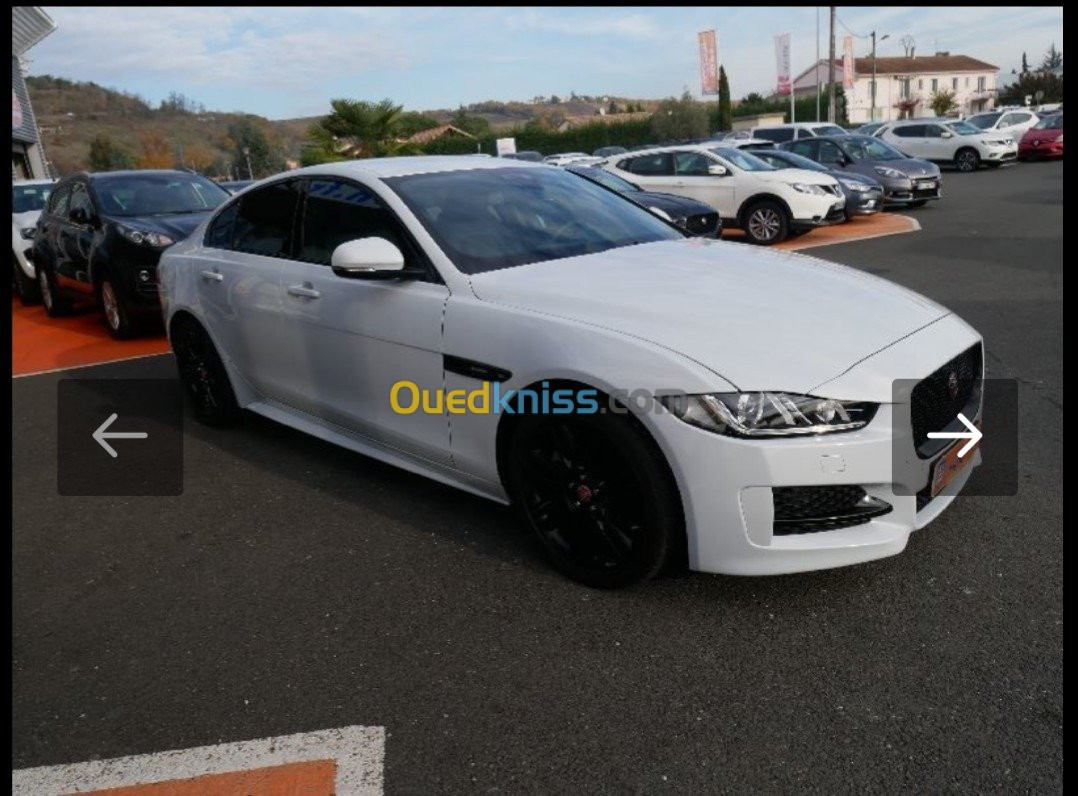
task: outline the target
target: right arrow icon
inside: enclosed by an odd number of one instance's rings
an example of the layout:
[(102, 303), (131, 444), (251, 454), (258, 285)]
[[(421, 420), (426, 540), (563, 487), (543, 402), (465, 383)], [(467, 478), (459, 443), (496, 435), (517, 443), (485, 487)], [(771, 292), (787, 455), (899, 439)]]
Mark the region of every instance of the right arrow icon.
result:
[(969, 431), (947, 432), (928, 432), (927, 437), (933, 439), (965, 439), (969, 440), (958, 452), (958, 457), (961, 458), (973, 448), (982, 437), (983, 435), (979, 428), (972, 423), (961, 413), (956, 416), (966, 427)]

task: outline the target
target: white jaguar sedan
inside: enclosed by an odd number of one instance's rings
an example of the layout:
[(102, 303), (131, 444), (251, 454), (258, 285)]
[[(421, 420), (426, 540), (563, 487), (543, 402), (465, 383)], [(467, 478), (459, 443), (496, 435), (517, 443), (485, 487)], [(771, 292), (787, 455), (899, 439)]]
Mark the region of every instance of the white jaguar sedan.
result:
[(678, 564), (706, 572), (754, 575), (797, 572), (866, 561), (901, 552), (911, 532), (935, 518), (965, 484), (979, 453), (955, 459), (955, 444), (928, 435), (980, 417), (983, 347), (978, 332), (936, 303), (874, 276), (808, 257), (715, 240), (693, 239), (623, 197), (558, 168), (494, 158), (420, 157), (345, 162), (303, 169), (264, 180), (227, 202), (191, 236), (167, 250), (159, 263), (163, 310), (180, 373), (198, 419), (224, 425), (246, 409), (356, 451), (500, 502), (514, 502), (557, 568), (584, 583), (607, 587), (630, 585)]

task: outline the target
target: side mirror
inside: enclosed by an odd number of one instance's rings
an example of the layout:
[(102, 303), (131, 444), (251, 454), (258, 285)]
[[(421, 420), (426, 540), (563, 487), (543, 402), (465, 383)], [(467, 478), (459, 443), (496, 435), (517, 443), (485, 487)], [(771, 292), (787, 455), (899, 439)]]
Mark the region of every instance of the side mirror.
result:
[(952, 133), (948, 131), (945, 131), (941, 133), (941, 137), (945, 139), (948, 139), (953, 137), (953, 133)]
[(728, 169), (724, 166), (720, 164), (712, 164), (707, 167), (707, 174), (710, 176), (727, 176), (729, 173)]
[(378, 237), (368, 237), (345, 242), (336, 247), (331, 257), (331, 266), (335, 274), (344, 278), (367, 279), (395, 279), (416, 275), (413, 271), (405, 268), (404, 256), (398, 247), (386, 239)]

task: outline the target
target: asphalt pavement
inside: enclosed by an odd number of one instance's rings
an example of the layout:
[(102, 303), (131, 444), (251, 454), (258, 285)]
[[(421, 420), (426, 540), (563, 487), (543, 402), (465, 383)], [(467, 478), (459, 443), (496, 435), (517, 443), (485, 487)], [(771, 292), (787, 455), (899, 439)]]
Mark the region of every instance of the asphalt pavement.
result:
[[(387, 793), (711, 792), (748, 790), (879, 791), (1062, 791), (1063, 733), (1062, 354), (1063, 168), (1059, 162), (1023, 164), (969, 175), (944, 172), (944, 200), (913, 212), (922, 232), (814, 249), (809, 254), (856, 266), (913, 288), (949, 306), (985, 335), (989, 375), (1018, 379), (1021, 390), (1018, 496), (961, 498), (897, 557), (840, 570), (762, 579), (687, 575), (612, 594), (583, 588), (552, 572), (509, 510), (364, 458), (253, 416), (228, 432), (186, 423), (184, 492), (178, 497), (60, 497), (56, 491), (57, 379), (72, 372), (13, 380), (12, 768), (90, 760), (352, 725), (385, 726)], [(160, 356), (78, 370), (77, 376), (173, 376), (171, 358)]]

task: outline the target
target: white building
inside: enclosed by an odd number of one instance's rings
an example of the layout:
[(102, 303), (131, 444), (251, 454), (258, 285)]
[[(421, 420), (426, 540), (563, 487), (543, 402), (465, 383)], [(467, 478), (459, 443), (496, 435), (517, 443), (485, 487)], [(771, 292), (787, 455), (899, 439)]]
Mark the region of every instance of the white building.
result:
[[(875, 58), (876, 92), (875, 111), (872, 105), (873, 58), (869, 57), (854, 58), (854, 86), (846, 91), (848, 120), (852, 124), (934, 115), (929, 105), (932, 95), (941, 89), (954, 93), (958, 113), (969, 114), (992, 108), (996, 98), (998, 67), (968, 56), (941, 52), (931, 56), (879, 57)], [(817, 86), (826, 87), (828, 80), (828, 65), (826, 59), (798, 74), (792, 84), (797, 97), (814, 95)], [(835, 81), (842, 84), (842, 64), (839, 60), (835, 66)]]
[(12, 179), (43, 178), (48, 176), (48, 171), (42, 151), (39, 132), (27, 91), (23, 71), (22, 56), (33, 46), (57, 28), (52, 19), (39, 7), (12, 7)]

